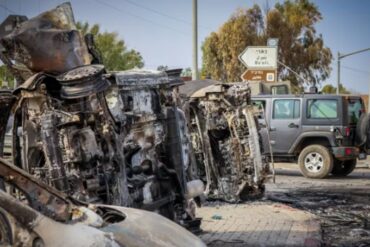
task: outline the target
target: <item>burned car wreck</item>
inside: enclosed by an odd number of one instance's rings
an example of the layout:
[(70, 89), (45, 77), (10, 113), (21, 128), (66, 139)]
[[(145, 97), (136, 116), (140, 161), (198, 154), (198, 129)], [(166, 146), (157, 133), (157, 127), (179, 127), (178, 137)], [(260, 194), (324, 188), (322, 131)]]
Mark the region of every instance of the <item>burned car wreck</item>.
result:
[(255, 111), (250, 102), (250, 89), (247, 83), (222, 83), (207, 80), (189, 82), (178, 89), (183, 101), (183, 107), (188, 119), (193, 151), (198, 169), (198, 176), (206, 183), (205, 194), (210, 198), (221, 199), (230, 202), (236, 202), (258, 197), (263, 195), (265, 181), (270, 177), (271, 169), (262, 149), (259, 126), (255, 115)]
[(181, 247), (192, 246), (205, 246), (199, 238), (175, 223), (155, 213), (137, 209), (97, 204), (89, 204), (77, 200), (41, 182), (31, 175), (0, 158), (0, 179), (5, 182), (0, 183), (4, 190), (0, 190), (0, 246), (87, 246), (118, 246), (177, 246)]
[[(18, 18), (14, 20), (13, 30), (1, 34), (2, 53), (0, 57), (9, 68), (17, 76), (20, 86), (12, 92), (0, 92), (3, 111), (8, 111), (13, 116), (12, 131), (13, 159), (14, 165), (26, 171), (36, 178), (79, 201), (139, 208), (157, 212), (186, 227), (197, 229), (201, 221), (195, 217), (194, 199), (203, 194), (203, 183), (195, 178), (190, 160), (190, 147), (184, 114), (177, 105), (173, 90), (183, 82), (179, 78), (180, 70), (163, 72), (136, 70), (110, 73), (106, 71), (95, 51), (91, 37), (84, 37), (76, 29), (70, 4), (66, 3), (31, 19)], [(5, 123), (9, 117), (4, 114), (1, 120)]]

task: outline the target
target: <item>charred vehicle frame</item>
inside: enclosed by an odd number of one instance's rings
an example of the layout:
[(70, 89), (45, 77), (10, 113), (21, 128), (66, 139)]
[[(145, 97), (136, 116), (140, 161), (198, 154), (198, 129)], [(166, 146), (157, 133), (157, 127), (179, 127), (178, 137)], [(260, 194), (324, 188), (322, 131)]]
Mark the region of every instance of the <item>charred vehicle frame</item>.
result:
[(190, 246), (205, 246), (199, 238), (175, 223), (155, 213), (137, 209), (97, 204), (92, 205), (77, 200), (41, 182), (31, 175), (0, 158), (0, 173), (1, 185), (6, 187), (0, 190), (0, 246), (78, 246), (82, 247), (99, 246), (177, 246), (181, 247)]
[[(15, 165), (23, 169), (42, 181), (78, 200), (90, 203), (99, 203), (140, 208), (157, 212), (186, 227), (197, 229), (201, 221), (195, 217), (194, 198), (203, 194), (203, 183), (195, 178), (190, 160), (189, 144), (184, 113), (178, 108), (173, 93), (175, 88), (183, 82), (178, 78), (181, 70), (158, 72), (138, 70), (108, 73), (101, 64), (92, 64), (92, 60), (101, 63), (94, 48), (92, 37), (84, 37), (76, 29), (70, 4), (66, 3), (29, 20), (19, 17), (6, 21), (13, 23), (13, 30), (1, 33), (1, 58), (16, 75), (21, 85), (12, 94), (8, 92), (0, 93), (0, 101), (8, 101), (2, 107), (5, 112), (10, 108), (14, 119), (12, 131), (13, 159)], [(8, 118), (4, 114), (0, 118)]]
[[(263, 151), (260, 140), (259, 126), (255, 115), (255, 111), (250, 101), (250, 89), (248, 83), (238, 83), (200, 82), (205, 84), (203, 88), (198, 88), (198, 80), (180, 87), (180, 94), (184, 100), (183, 106), (187, 115), (193, 151), (197, 163), (199, 177), (203, 180), (206, 185), (205, 192), (209, 198), (221, 199), (231, 202), (236, 202), (253, 198), (263, 195), (265, 182), (270, 176), (271, 169), (266, 157), (262, 155)], [(198, 89), (194, 91), (185, 89), (193, 87)]]

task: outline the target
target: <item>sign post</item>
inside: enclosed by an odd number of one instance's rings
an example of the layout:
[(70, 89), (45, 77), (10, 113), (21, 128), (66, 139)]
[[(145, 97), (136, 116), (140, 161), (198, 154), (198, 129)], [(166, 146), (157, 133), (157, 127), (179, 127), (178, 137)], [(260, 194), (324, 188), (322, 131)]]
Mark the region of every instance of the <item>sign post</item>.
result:
[(239, 59), (247, 68), (252, 69), (276, 69), (277, 67), (277, 47), (259, 46), (249, 46), (239, 55)]
[(275, 77), (275, 70), (263, 70), (247, 69), (241, 76), (242, 80), (245, 81), (257, 81), (274, 82), (276, 78)]
[(239, 60), (248, 68), (241, 76), (242, 80), (247, 81), (257, 81), (274, 82), (278, 79), (276, 78), (277, 74), (277, 46), (248, 46), (239, 56)]

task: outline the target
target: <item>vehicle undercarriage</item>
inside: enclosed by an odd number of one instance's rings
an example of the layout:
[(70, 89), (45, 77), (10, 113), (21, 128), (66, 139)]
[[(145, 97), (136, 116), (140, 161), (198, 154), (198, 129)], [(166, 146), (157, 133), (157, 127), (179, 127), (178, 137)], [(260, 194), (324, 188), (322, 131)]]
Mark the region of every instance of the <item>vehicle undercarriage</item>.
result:
[(139, 208), (157, 212), (186, 227), (196, 229), (200, 226), (200, 220), (195, 217), (194, 198), (203, 194), (203, 184), (193, 176), (191, 166), (186, 124), (183, 112), (178, 107), (172, 91), (183, 82), (179, 78), (180, 70), (162, 72), (138, 70), (110, 73), (106, 71), (92, 47), (75, 27), (71, 6), (64, 3), (55, 9), (41, 14), (29, 20), (17, 23), (12, 31), (1, 37), (3, 49), (0, 57), (19, 80), (20, 86), (10, 94), (8, 90), (0, 93), (0, 101), (8, 101), (0, 107), (9, 114), (0, 116), (5, 124), (12, 115), (12, 156), (14, 165), (23, 169), (38, 179), (79, 201)]
[(183, 95), (184, 101), (183, 105), (186, 110), (189, 124), (192, 146), (197, 164), (199, 176), (204, 182), (206, 186), (205, 192), (209, 198), (221, 199), (231, 202), (236, 202), (253, 198), (263, 195), (265, 181), (269, 178), (270, 172), (270, 167), (265, 156), (262, 155), (262, 147), (258, 124), (255, 117), (255, 110), (250, 103), (250, 89), (247, 83), (229, 83), (225, 84), (219, 83), (198, 90), (190, 95)]

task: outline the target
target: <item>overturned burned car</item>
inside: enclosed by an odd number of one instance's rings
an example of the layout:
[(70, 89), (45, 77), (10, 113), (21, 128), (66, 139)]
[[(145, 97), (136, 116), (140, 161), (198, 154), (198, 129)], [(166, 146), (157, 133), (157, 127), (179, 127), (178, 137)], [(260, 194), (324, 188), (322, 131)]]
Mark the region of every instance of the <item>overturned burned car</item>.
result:
[[(195, 217), (194, 198), (203, 194), (203, 183), (195, 179), (190, 159), (189, 143), (184, 114), (177, 106), (173, 91), (182, 82), (179, 78), (180, 71), (159, 72), (138, 70), (110, 73), (106, 71), (95, 51), (91, 37), (83, 37), (75, 26), (71, 7), (68, 3), (28, 20), (19, 17), (7, 20), (7, 31), (1, 30), (1, 59), (17, 77), (20, 86), (12, 92), (0, 92), (1, 111), (7, 112), (13, 116), (12, 131), (13, 159), (14, 165), (23, 169), (38, 179), (64, 193), (78, 201), (132, 207), (155, 211), (188, 228), (197, 228), (201, 221)], [(2, 114), (1, 120), (5, 125), (9, 115)], [(9, 32), (9, 26), (14, 27)]]
[(192, 246), (205, 246), (200, 239), (180, 226), (157, 214), (137, 209), (97, 204), (92, 205), (76, 200), (53, 188), (44, 184), (29, 174), (0, 158), (0, 179), (5, 182), (0, 183), (3, 190), (0, 190), (0, 246), (53, 246), (57, 247), (68, 246), (105, 246), (109, 247), (120, 246), (154, 246), (159, 247), (166, 246), (170, 247), (175, 246), (183, 247)]
[(266, 158), (263, 154), (258, 123), (255, 116), (255, 111), (250, 102), (250, 89), (247, 83), (221, 83), (209, 80), (189, 82), (179, 88), (179, 93), (183, 100), (183, 107), (188, 119), (193, 151), (197, 165), (199, 177), (203, 180), (206, 185), (205, 193), (211, 198), (221, 199), (230, 202), (235, 202), (258, 197), (263, 195), (265, 181), (269, 178), (271, 170)]

